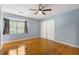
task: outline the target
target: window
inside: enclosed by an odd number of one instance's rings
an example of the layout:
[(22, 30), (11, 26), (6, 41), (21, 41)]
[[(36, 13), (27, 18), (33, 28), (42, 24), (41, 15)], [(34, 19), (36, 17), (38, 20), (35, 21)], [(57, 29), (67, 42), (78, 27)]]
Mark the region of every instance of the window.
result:
[(10, 34), (20, 33), (24, 33), (24, 21), (12, 21), (11, 19), (10, 23), (10, 27), (9, 31), (10, 29)]
[(10, 34), (23, 33), (27, 33), (28, 31), (27, 26), (27, 22), (25, 21), (23, 21), (11, 20), (5, 18), (4, 21), (4, 30), (3, 34)]

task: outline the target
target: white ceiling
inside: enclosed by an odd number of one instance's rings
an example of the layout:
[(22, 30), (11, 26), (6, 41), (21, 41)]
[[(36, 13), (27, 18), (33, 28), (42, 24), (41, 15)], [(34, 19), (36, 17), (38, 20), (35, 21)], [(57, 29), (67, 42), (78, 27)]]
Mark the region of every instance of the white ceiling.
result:
[(4, 4), (0, 6), (2, 6), (2, 11), (5, 12), (19, 15), (27, 17), (34, 18), (40, 20), (41, 19), (45, 19), (53, 16), (54, 15), (55, 15), (65, 12), (78, 8), (79, 8), (79, 4), (43, 4), (44, 8), (51, 8), (52, 10), (53, 11), (45, 12), (47, 14), (45, 15), (39, 13), (36, 15), (34, 15), (35, 12), (29, 10), (29, 9), (33, 9), (31, 8), (36, 9), (38, 8), (38, 4)]

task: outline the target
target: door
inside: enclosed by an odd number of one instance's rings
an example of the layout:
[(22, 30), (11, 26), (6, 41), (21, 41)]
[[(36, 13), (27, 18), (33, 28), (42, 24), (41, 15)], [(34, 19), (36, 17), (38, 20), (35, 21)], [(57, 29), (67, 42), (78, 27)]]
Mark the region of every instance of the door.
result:
[(55, 35), (55, 21), (53, 20), (44, 20), (46, 21), (42, 21), (41, 24), (41, 36), (42, 38), (46, 38), (52, 40), (54, 39)]
[(46, 30), (47, 34), (46, 32), (47, 36), (47, 39), (53, 40), (54, 38), (54, 31), (55, 27), (54, 29), (55, 24), (54, 26), (54, 20), (48, 20), (46, 24), (47, 28), (46, 26), (47, 32)]
[(42, 21), (41, 24), (41, 36), (42, 38), (46, 38), (47, 28), (46, 30), (46, 25), (47, 21)]

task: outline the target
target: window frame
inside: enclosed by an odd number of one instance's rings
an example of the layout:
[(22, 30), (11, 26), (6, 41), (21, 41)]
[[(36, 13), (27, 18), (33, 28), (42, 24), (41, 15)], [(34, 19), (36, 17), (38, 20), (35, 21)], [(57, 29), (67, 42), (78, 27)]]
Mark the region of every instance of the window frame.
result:
[[(15, 31), (16, 32), (12, 33), (10, 29), (11, 27), (8, 29), (10, 30), (9, 34), (13, 34), (25, 33), (24, 30), (24, 24), (23, 26), (23, 31), (21, 32), (19, 32), (19, 27), (18, 26), (19, 22), (22, 22), (23, 24), (26, 22), (22, 21), (11, 20), (9, 21), (14, 21), (15, 23)], [(10, 22), (9, 23), (11, 26)]]

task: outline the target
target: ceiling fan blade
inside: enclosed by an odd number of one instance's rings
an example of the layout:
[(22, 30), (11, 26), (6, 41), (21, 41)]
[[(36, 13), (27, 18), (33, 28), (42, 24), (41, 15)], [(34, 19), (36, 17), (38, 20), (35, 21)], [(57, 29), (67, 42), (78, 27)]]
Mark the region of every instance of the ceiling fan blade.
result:
[(42, 14), (45, 15), (45, 14), (42, 10)]
[(34, 11), (38, 11), (40, 10), (34, 9), (28, 9)]
[(45, 9), (42, 11), (51, 11), (53, 9)]
[(33, 14), (35, 14), (35, 15), (39, 12), (37, 12)]

